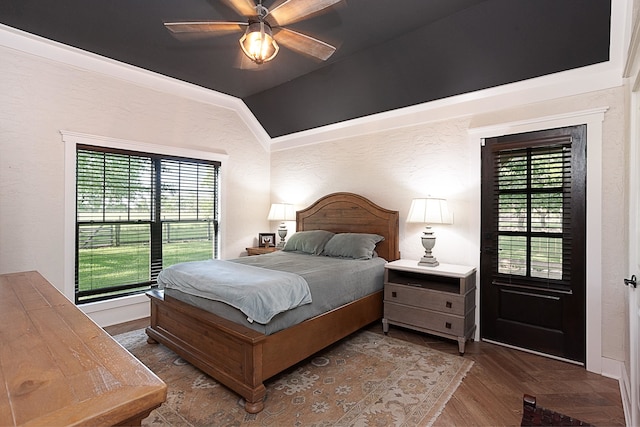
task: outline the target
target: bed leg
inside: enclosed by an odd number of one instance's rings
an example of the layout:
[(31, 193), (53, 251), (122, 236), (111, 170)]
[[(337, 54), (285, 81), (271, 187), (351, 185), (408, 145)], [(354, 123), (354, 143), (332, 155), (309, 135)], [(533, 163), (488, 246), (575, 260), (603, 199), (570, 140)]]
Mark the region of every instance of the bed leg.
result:
[(265, 400), (261, 399), (259, 401), (255, 402), (253, 402), (245, 401), (245, 411), (248, 413), (252, 414), (256, 414), (260, 412), (264, 409), (264, 401)]
[(147, 330), (145, 331), (147, 334), (147, 343), (150, 344), (158, 344), (158, 341), (157, 341), (150, 336), (148, 332), (147, 331), (151, 328), (147, 328)]

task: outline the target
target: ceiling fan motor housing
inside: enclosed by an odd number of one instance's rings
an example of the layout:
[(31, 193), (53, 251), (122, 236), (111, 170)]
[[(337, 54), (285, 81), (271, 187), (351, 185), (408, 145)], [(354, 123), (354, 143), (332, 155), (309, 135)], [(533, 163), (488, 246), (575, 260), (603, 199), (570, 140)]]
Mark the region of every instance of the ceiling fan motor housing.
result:
[(256, 15), (259, 19), (260, 20), (264, 20), (269, 13), (268, 9), (266, 7), (262, 6), (261, 1), (260, 3), (256, 5)]

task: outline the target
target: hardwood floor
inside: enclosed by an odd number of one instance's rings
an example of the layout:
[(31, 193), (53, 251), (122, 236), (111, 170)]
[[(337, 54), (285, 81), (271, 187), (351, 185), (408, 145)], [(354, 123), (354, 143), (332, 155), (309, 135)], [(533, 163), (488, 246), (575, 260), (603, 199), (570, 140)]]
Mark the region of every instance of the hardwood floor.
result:
[(112, 336), (135, 330), (144, 328), (149, 325), (149, 318), (145, 318), (136, 320), (107, 327), (103, 328), (106, 332)]
[[(583, 367), (484, 342), (467, 342), (464, 357), (475, 361), (474, 365), (452, 397), (434, 425), (439, 426), (511, 426), (520, 425), (522, 414), (522, 398), (525, 393), (535, 396), (538, 405), (598, 426), (625, 426), (625, 421), (618, 381), (588, 372)], [(457, 342), (419, 333), (392, 326), (389, 336), (421, 344), (451, 354), (458, 354)], [(371, 330), (378, 331), (378, 326), (374, 325)]]
[[(535, 396), (539, 405), (597, 426), (625, 426), (625, 421), (618, 381), (591, 373), (579, 366), (483, 342), (468, 342), (464, 356), (474, 361), (474, 365), (454, 394), (437, 420), (434, 426), (519, 426), (522, 415), (522, 398), (525, 393)], [(392, 326), (388, 336), (409, 341), (452, 354), (458, 354), (457, 342)], [(104, 328), (107, 332), (113, 335), (145, 327), (148, 323), (148, 318)], [(382, 325), (373, 323), (367, 330), (382, 334)]]

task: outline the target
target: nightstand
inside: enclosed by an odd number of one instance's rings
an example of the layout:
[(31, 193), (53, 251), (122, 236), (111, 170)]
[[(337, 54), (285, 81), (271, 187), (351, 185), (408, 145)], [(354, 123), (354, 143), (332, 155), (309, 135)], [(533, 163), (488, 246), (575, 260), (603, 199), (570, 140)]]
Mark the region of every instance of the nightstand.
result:
[(408, 260), (404, 259), (387, 263), (385, 267), (383, 332), (388, 333), (390, 324), (408, 328), (439, 336), (458, 340), (460, 355), (464, 354), (466, 341), (473, 338), (475, 331), (475, 291), (476, 269), (473, 267), (449, 264), (441, 264), (436, 267), (419, 266), (417, 260)]
[(249, 256), (255, 255), (259, 255), (269, 253), (276, 251), (281, 249), (274, 246), (270, 246), (268, 247), (252, 247), (246, 248), (247, 252)]

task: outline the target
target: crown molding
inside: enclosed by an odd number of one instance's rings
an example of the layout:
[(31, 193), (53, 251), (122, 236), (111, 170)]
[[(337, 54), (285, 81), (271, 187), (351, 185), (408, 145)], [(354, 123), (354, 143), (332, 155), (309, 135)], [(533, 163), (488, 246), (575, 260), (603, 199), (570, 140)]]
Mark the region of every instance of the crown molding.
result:
[(271, 139), (255, 117), (241, 99), (133, 66), (19, 30), (0, 23), (0, 46), (15, 50), (49, 60), (111, 77), (146, 88), (235, 111), (265, 150), (269, 152)]

